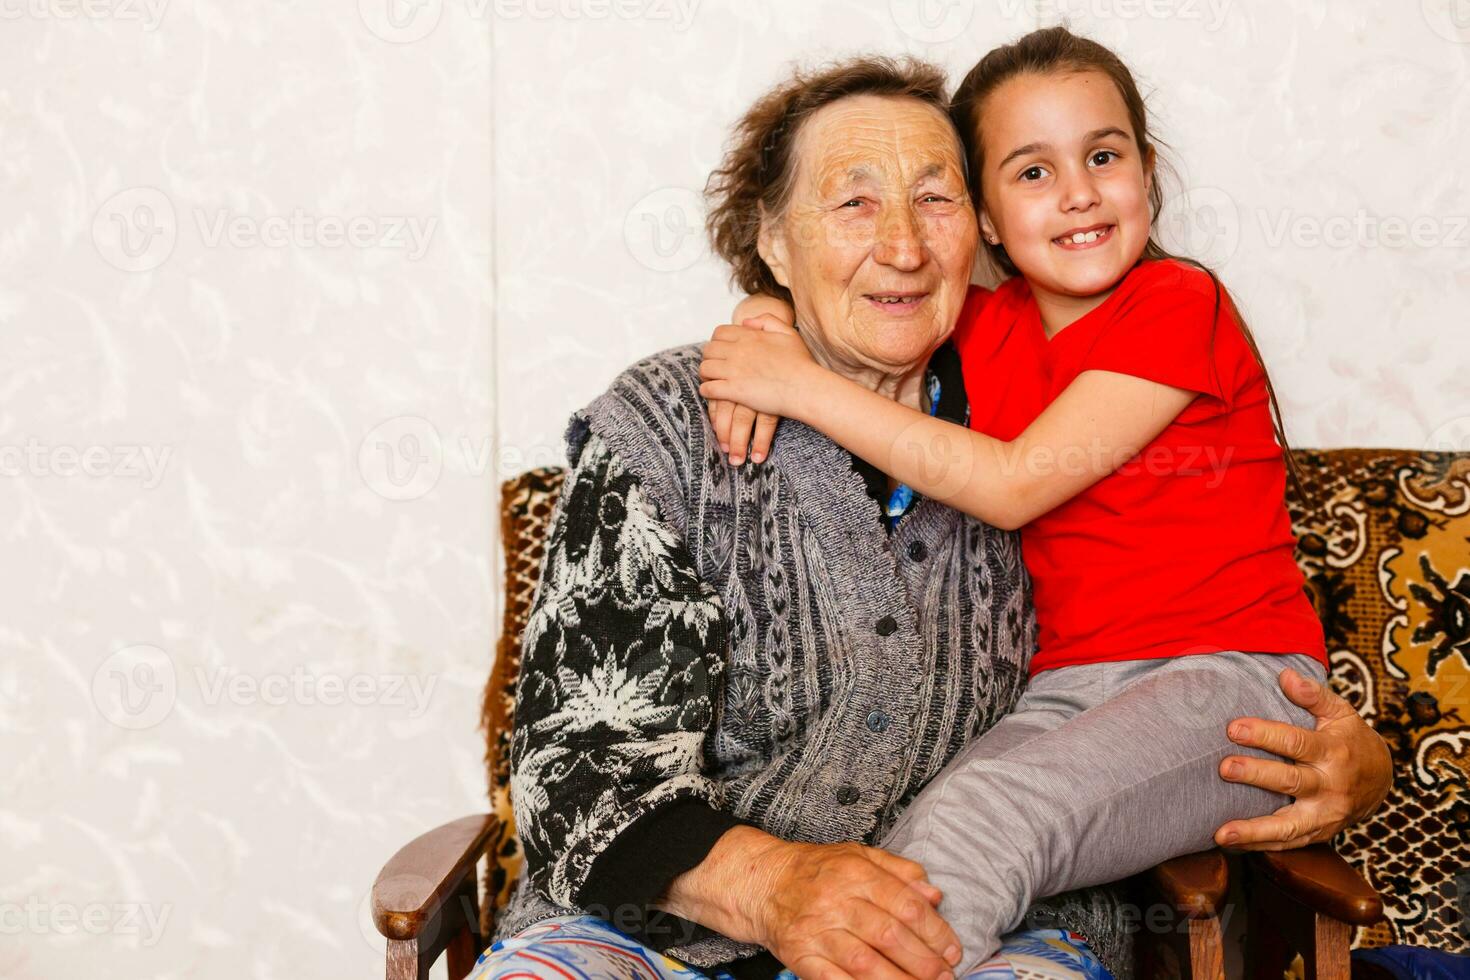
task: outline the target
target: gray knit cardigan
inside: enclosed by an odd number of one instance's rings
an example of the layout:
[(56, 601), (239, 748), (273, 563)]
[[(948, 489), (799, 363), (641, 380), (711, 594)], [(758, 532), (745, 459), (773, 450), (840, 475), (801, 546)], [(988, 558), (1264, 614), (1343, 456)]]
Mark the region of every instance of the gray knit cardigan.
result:
[[(965, 745), (1014, 707), (1035, 645), (1034, 613), (1017, 537), (924, 498), (887, 534), (847, 451), (800, 421), (783, 420), (766, 462), (732, 469), (722, 458), (698, 391), (700, 345), (663, 351), (634, 365), (573, 419), (567, 434), (570, 467), (552, 523), (543, 572), (525, 636), (512, 749), (512, 800), (527, 863), (515, 895), (498, 922), (497, 938), (506, 938), (544, 917), (589, 909), (624, 924), (590, 899), (589, 882), (603, 866), (628, 865), (627, 841), (637, 840), (651, 871), (661, 858), (686, 850), (711, 811), (794, 841), (880, 843), (905, 806)], [(1059, 923), (1084, 932), (1115, 973), (1128, 973), (1113, 895), (1095, 891), (1068, 897)], [(662, 945), (667, 954), (708, 968), (760, 950), (686, 922), (687, 932)], [(650, 839), (654, 820), (679, 812)]]

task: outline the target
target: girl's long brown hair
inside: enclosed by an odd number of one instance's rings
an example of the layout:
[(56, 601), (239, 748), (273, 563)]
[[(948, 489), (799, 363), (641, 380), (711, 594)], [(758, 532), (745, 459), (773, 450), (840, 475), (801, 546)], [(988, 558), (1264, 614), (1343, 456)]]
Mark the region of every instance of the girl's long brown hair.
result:
[[(1287, 442), (1276, 393), (1254, 337), (1229, 292), (1212, 269), (1197, 260), (1172, 254), (1159, 244), (1153, 233), (1164, 202), (1159, 171), (1169, 169), (1155, 147), (1165, 145), (1149, 133), (1146, 105), (1130, 71), (1117, 55), (1102, 45), (1059, 26), (1035, 31), (1010, 44), (993, 49), (969, 72), (951, 99), (950, 115), (964, 142), (968, 164), (968, 180), (972, 200), (980, 207), (983, 165), (982, 114), (986, 98), (1005, 82), (1017, 76), (1093, 71), (1106, 75), (1116, 86), (1127, 110), (1141, 159), (1147, 161), (1153, 155), (1155, 175), (1148, 190), (1151, 232), (1140, 261), (1168, 259), (1195, 267), (1209, 275), (1215, 289), (1215, 307), (1211, 338), (1213, 344), (1222, 304), (1229, 304), (1249, 348), (1263, 372), (1274, 432), (1292, 482), (1300, 495), (1303, 491), (1299, 469)], [(982, 240), (982, 246), (995, 266), (1008, 275), (1020, 274), (1002, 246)]]

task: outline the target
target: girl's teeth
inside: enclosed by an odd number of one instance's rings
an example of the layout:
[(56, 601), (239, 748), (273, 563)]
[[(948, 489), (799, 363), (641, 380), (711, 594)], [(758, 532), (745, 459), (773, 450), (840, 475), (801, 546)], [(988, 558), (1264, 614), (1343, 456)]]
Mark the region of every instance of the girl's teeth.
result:
[(1096, 241), (1103, 234), (1103, 230), (1096, 230), (1086, 233), (1078, 232), (1071, 236), (1070, 241), (1075, 244), (1082, 244)]

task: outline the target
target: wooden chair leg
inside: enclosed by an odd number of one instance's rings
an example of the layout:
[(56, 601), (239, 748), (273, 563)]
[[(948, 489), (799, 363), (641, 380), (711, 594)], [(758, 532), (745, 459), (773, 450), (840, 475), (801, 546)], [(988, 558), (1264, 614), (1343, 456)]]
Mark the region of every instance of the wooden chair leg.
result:
[(386, 980), (428, 980), (430, 964), (423, 962), (417, 938), (410, 940), (388, 940), (386, 954)]
[(1225, 980), (1224, 934), (1220, 915), (1225, 906), (1230, 875), (1224, 853), (1213, 850), (1166, 861), (1135, 879), (1134, 894), (1141, 901), (1139, 930), (1135, 944), (1139, 976), (1144, 980)]
[(428, 980), (430, 967), (442, 952), (446, 954), (449, 980), (461, 980), (468, 975), (476, 963), (483, 944), (479, 927), (479, 914), (476, 876), (472, 873), (465, 877), (452, 895), (444, 901), (437, 914), (428, 921), (415, 938), (404, 940), (387, 940), (386, 980)]
[(483, 943), (480, 926), (477, 877), (471, 873), (464, 881), (454, 898), (454, 903), (462, 924), (454, 932), (446, 949), (449, 980), (461, 980), (469, 974), (478, 959)]
[(1251, 892), (1248, 904), (1246, 975), (1253, 980), (1277, 980), (1293, 972), (1307, 980), (1350, 980), (1350, 945), (1353, 928), (1350, 924), (1312, 910), (1281, 892), (1277, 886), (1262, 875), (1251, 876)]
[(1167, 927), (1140, 937), (1137, 947), (1138, 959), (1138, 975), (1144, 980), (1225, 980), (1223, 935), (1220, 920), (1214, 917), (1170, 921)]
[(1217, 916), (1203, 919), (1190, 919), (1188, 937), (1190, 971), (1187, 975), (1193, 980), (1225, 980), (1224, 951), (1224, 941), (1220, 920)]
[(1307, 972), (1308, 980), (1349, 980), (1351, 970), (1350, 959), (1350, 946), (1353, 928), (1350, 924), (1333, 919), (1320, 913), (1316, 913), (1314, 927), (1315, 972)]

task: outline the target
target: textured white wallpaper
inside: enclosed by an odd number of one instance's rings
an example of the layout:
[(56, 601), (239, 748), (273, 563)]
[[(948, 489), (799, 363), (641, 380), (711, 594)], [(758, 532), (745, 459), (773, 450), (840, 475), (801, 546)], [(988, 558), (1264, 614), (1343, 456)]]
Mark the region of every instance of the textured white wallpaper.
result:
[(675, 20), (586, 19), (554, 27), (525, 19), (496, 23), (497, 114), (498, 398), (507, 476), (525, 461), (559, 457), (563, 416), (598, 392), (620, 367), (647, 351), (702, 338), (731, 311), (722, 268), (704, 248), (698, 193), (735, 117), (790, 64), (864, 50), (919, 53), (949, 67), (954, 83), (989, 47), (1059, 19), (1115, 48), (1135, 70), (1178, 167), (1176, 202), (1163, 219), (1170, 241), (1216, 266), (1243, 304), (1277, 384), (1291, 439), (1302, 446), (1470, 444), (1470, 83), (1470, 1), (1263, 0), (853, 0), (821, 3), (701, 4), (684, 32)]
[(419, 831), (485, 807), (477, 710), (493, 637), (492, 377), (490, 24), (447, 9), (437, 31), (411, 44), (377, 36), (354, 3), (88, 1), (0, 0), (0, 467), (0, 977), (380, 977), (382, 945), (367, 916), (368, 887), (384, 859)]
[(898, 0), (785, 3), (682, 0), (0, 0), (0, 722), (0, 978), (340, 977), (381, 974), (381, 946), (367, 918), (367, 890), (383, 859), (418, 832), (484, 806), (477, 713), (498, 617), (495, 484), (529, 466), (561, 462), (564, 419), (640, 354), (705, 337), (733, 305), (722, 270), (704, 248), (698, 192), (736, 115), (791, 63), (862, 50), (918, 52), (960, 74), (990, 46), (1060, 17), (1119, 50), (1144, 79), (1188, 191), (1165, 220), (1173, 240), (1216, 264), (1244, 303), (1275, 375), (1294, 440), (1303, 445), (1470, 445), (1470, 187), (1470, 1), (1365, 2), (1200, 0)]

